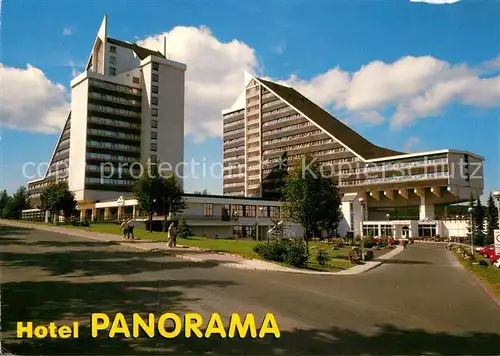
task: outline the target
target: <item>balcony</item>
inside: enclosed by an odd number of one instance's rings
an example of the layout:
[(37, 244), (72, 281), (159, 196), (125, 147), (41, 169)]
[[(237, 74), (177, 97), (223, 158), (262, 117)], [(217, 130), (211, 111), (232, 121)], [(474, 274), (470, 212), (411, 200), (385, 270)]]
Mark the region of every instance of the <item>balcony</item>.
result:
[(136, 106), (141, 106), (141, 101), (129, 99), (117, 97), (110, 95), (105, 95), (98, 93), (94, 92), (90, 92), (89, 95), (90, 98), (117, 103), (122, 104)]
[(442, 158), (440, 159), (425, 160), (417, 161), (400, 163), (388, 164), (373, 167), (366, 167), (360, 170), (362, 172), (369, 172), (386, 171), (391, 170), (408, 168), (425, 166), (429, 165), (433, 165), (448, 164), (448, 158)]
[(109, 113), (122, 116), (137, 117), (141, 117), (141, 114), (137, 112), (132, 111), (123, 109), (117, 109), (110, 107), (101, 105), (89, 104), (88, 106), (89, 110), (99, 111), (100, 112)]
[(124, 93), (137, 95), (141, 95), (141, 89), (136, 88), (132, 88), (125, 86), (97, 80), (93, 79), (90, 79), (89, 82), (90, 85), (96, 87), (100, 87), (106, 89)]

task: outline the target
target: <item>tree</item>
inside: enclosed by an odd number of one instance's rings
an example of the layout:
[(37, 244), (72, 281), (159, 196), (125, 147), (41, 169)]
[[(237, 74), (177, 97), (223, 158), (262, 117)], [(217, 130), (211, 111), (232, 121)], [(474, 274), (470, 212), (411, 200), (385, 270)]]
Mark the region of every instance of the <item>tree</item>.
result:
[(0, 217), (2, 218), (6, 218), (6, 208), (9, 202), (10, 198), (11, 197), (7, 194), (6, 190), (3, 190), (0, 194)]
[(190, 229), (186, 221), (184, 216), (182, 216), (179, 221), (178, 229), (178, 234), (179, 238), (182, 238), (187, 239), (192, 236), (193, 236), (193, 234)]
[(301, 224), (304, 229), (304, 238), (306, 245), (306, 252), (309, 253), (308, 246), (308, 241), (317, 230), (321, 227), (336, 228), (339, 221), (338, 212), (340, 202), (335, 195), (338, 194), (336, 187), (331, 178), (322, 177), (320, 163), (311, 155), (307, 153), (287, 178), (283, 189), (284, 207), (292, 221)]
[(161, 211), (161, 199), (162, 185), (158, 171), (157, 165), (149, 163), (147, 171), (144, 171), (140, 178), (136, 182), (133, 188), (134, 197), (136, 198), (141, 209), (148, 213), (149, 221), (149, 231), (152, 232), (152, 222), (154, 213)]
[(0, 200), (4, 201), (0, 203), (4, 204), (2, 215), (6, 218), (11, 219), (15, 219), (19, 220), (22, 214), (22, 210), (28, 209), (30, 207), (27, 189), (22, 185), (10, 198), (5, 191), (0, 194)]
[(161, 211), (164, 215), (164, 231), (167, 231), (167, 226), (168, 216), (182, 211), (187, 208), (183, 196), (184, 193), (176, 177), (173, 174), (167, 177), (160, 177), (162, 195), (161, 193)]
[(205, 189), (201, 191), (194, 191), (194, 194), (199, 195), (209, 195), (208, 191), (206, 190), (208, 189)]
[(475, 206), (473, 214), (474, 228), (474, 238), (473, 240), (475, 245), (482, 246), (484, 245), (485, 233), (484, 223), (485, 217), (485, 212), (479, 197), (478, 196)]
[(490, 194), (487, 202), (485, 214), (486, 213), (487, 230), (484, 243), (486, 245), (494, 243), (493, 238), (494, 240), (494, 230), (498, 228), (498, 211), (495, 205), (495, 201), (491, 193)]
[(321, 190), (323, 193), (323, 199), (320, 203), (321, 215), (323, 218), (318, 225), (327, 233), (328, 237), (331, 237), (337, 234), (338, 226), (343, 216), (341, 208), (341, 199), (337, 187), (332, 179), (325, 177), (321, 177)]
[(74, 197), (74, 193), (72, 193), (69, 189), (67, 182), (57, 182), (49, 185), (43, 189), (40, 195), (41, 208), (49, 211), (52, 219), (56, 218), (56, 214), (58, 214), (62, 211), (66, 220), (75, 212), (77, 203)]

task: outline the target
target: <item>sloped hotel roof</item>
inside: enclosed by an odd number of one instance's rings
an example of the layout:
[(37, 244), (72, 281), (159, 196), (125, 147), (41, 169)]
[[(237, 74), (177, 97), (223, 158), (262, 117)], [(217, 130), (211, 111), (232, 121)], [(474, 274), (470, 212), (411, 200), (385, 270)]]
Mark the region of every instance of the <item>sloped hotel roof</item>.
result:
[(140, 46), (134, 43), (127, 42), (107, 37), (107, 42), (115, 45), (133, 50), (142, 61), (144, 59), (151, 55), (158, 56), (164, 58), (165, 58), (163, 54), (161, 52), (157, 51), (153, 51), (149, 49)]
[(305, 115), (323, 129), (343, 143), (366, 160), (378, 158), (383, 158), (400, 155), (404, 155), (405, 153), (392, 150), (378, 146), (370, 142), (320, 107), (292, 88), (277, 84), (260, 78), (255, 78), (280, 97)]

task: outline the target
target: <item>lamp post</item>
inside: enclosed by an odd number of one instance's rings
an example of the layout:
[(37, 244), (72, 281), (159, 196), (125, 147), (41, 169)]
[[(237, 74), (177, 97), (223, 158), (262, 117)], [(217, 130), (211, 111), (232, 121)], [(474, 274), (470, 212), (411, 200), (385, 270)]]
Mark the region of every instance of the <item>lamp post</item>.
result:
[(264, 207), (260, 206), (256, 211), (256, 240), (258, 241), (260, 240), (259, 227), (259, 215), (262, 214)]
[(238, 215), (238, 211), (234, 211), (232, 215), (233, 215), (233, 220), (237, 222), (236, 226), (237, 234), (237, 238), (241, 237), (239, 235), (240, 230), (239, 232)]
[(494, 191), (493, 194), (492, 194), (495, 199), (497, 203), (498, 215), (498, 220), (499, 230), (500, 228), (500, 191), (496, 190), (498, 191)]
[(118, 220), (122, 219), (121, 218), (121, 215), (122, 209), (125, 204), (125, 200), (124, 200), (123, 196), (121, 196), (117, 199), (118, 211)]
[[(387, 245), (390, 246), (391, 244), (391, 240), (389, 236), (387, 236)], [(390, 220), (390, 214), (388, 213), (387, 212), (386, 216), (388, 223)], [(387, 228), (386, 231), (384, 232), (387, 232)]]
[(360, 241), (361, 249), (362, 260), (364, 261), (365, 260), (364, 245), (364, 227), (363, 229), (364, 217), (365, 214), (364, 209), (365, 211), (364, 204), (364, 198), (361, 197), (357, 200), (360, 202), (361, 208), (361, 222), (360, 233), (361, 237)]
[(468, 208), (468, 209), (470, 221), (471, 231), (470, 238), (471, 254), (474, 254), (473, 243), (474, 228), (473, 219), (473, 213), (474, 209), (471, 207)]

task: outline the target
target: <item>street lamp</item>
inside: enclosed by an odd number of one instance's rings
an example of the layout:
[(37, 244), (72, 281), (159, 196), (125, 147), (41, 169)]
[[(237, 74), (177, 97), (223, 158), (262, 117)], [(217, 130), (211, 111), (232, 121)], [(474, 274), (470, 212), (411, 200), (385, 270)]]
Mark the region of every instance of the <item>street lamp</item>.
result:
[(120, 221), (121, 217), (122, 208), (125, 204), (125, 201), (123, 197), (124, 196), (120, 196), (117, 200), (118, 210), (118, 218)]
[[(389, 246), (391, 245), (391, 241), (389, 236), (387, 236), (387, 245)], [(390, 220), (390, 214), (388, 213), (387, 212), (386, 216), (388, 223)], [(385, 232), (389, 231), (388, 230), (386, 227)]]
[(357, 200), (360, 202), (361, 208), (361, 229), (360, 233), (361, 237), (360, 243), (361, 247), (361, 252), (363, 262), (365, 260), (364, 245), (364, 230), (363, 226), (364, 220), (365, 211), (364, 204), (364, 199), (365, 198), (361, 197)]
[(257, 209), (256, 214), (256, 239), (258, 242), (260, 238), (259, 233), (259, 214), (262, 214), (264, 207), (261, 206), (261, 207)]
[(473, 215), (474, 209), (471, 207), (469, 207), (468, 210), (470, 218), (471, 233), (470, 236), (471, 254), (474, 254), (473, 243), (474, 226), (473, 223)]
[(500, 191), (496, 190), (498, 191), (494, 191), (493, 194), (492, 194), (495, 199), (497, 203), (498, 215), (498, 220), (499, 230), (500, 228)]

